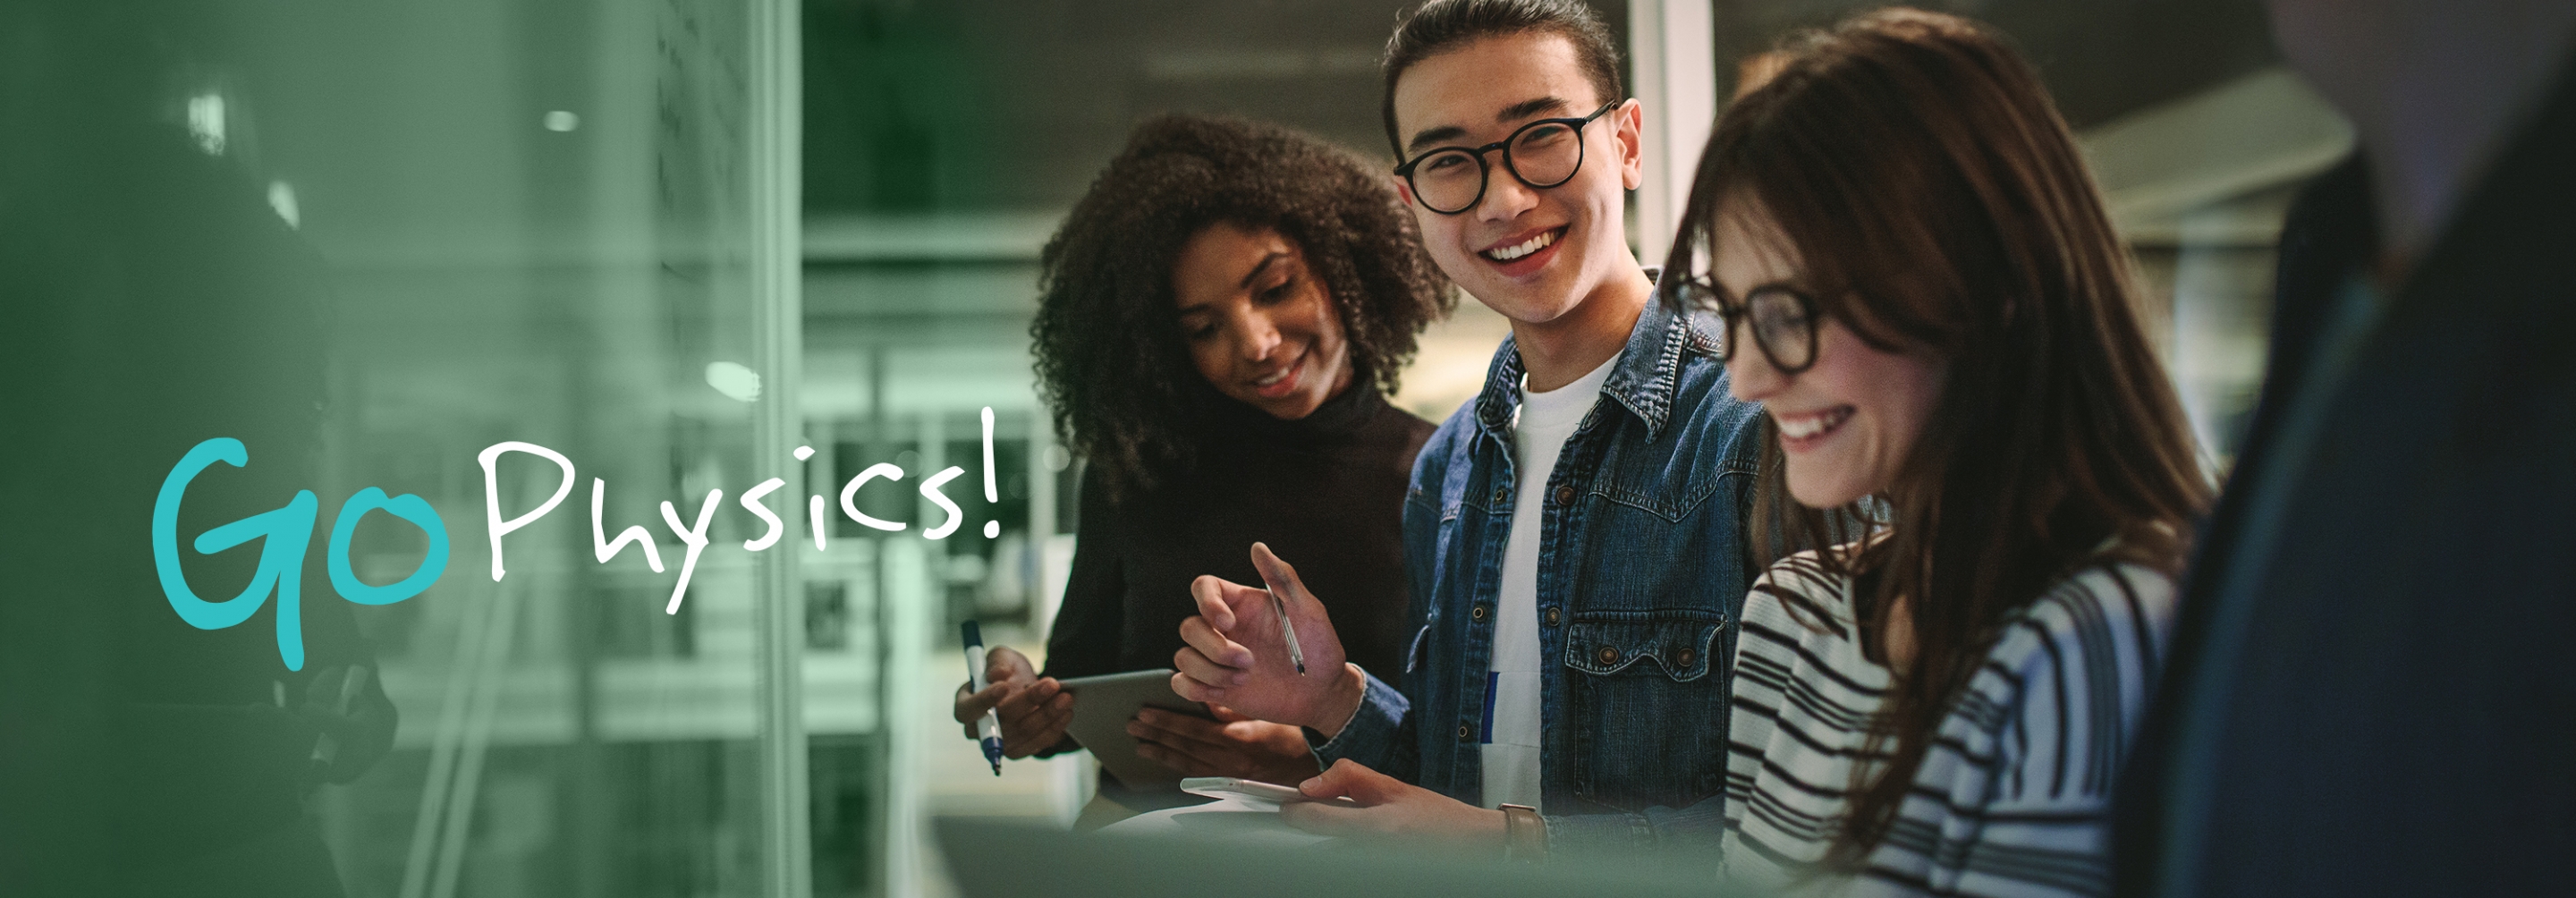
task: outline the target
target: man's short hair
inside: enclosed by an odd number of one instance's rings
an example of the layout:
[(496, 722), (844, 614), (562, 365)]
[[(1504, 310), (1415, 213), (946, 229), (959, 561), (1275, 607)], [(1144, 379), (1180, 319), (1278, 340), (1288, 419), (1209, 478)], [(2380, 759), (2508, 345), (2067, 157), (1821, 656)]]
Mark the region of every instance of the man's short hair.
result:
[(1405, 156), (1392, 100), (1396, 84), (1406, 70), (1426, 58), (1485, 38), (1540, 32), (1561, 36), (1575, 48), (1578, 60), (1603, 102), (1624, 99), (1619, 72), (1620, 56), (1609, 31), (1592, 9), (1580, 0), (1430, 0), (1418, 7), (1399, 25), (1387, 43), (1381, 65), (1384, 85), (1383, 124), (1397, 159)]

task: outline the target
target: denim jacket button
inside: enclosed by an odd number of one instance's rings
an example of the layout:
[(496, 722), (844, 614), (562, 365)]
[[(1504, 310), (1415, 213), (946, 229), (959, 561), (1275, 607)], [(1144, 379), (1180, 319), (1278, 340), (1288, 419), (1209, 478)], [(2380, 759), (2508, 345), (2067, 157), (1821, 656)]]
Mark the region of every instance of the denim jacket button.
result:
[(1474, 732), (1471, 725), (1462, 723), (1458, 729), (1458, 736), (1461, 741), (1471, 741), (1474, 737)]
[(1506, 500), (1506, 490), (1501, 487), (1497, 487), (1493, 493), (1492, 504), (1499, 506)]
[(1556, 503), (1560, 506), (1572, 505), (1576, 497), (1576, 491), (1570, 486), (1560, 486), (1555, 492)]
[(1560, 609), (1552, 607), (1545, 612), (1545, 620), (1547, 624), (1552, 625), (1559, 623), (1560, 619)]
[(1471, 619), (1478, 621), (1483, 621), (1487, 616), (1487, 609), (1485, 605), (1481, 604), (1477, 604), (1471, 608)]
[(1685, 648), (1679, 651), (1677, 658), (1677, 664), (1687, 667), (1693, 663), (1695, 658), (1695, 650)]
[(1616, 663), (1620, 657), (1620, 652), (1616, 647), (1604, 646), (1598, 651), (1597, 656), (1600, 663), (1606, 665)]

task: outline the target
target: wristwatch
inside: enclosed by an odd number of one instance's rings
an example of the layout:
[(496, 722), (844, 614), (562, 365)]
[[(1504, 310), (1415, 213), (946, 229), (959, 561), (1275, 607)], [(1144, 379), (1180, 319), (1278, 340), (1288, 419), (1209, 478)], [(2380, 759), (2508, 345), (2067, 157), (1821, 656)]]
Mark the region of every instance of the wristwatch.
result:
[(1544, 823), (1535, 807), (1506, 803), (1497, 806), (1505, 814), (1506, 834), (1503, 860), (1510, 862), (1536, 863), (1544, 860), (1547, 848), (1547, 834)]

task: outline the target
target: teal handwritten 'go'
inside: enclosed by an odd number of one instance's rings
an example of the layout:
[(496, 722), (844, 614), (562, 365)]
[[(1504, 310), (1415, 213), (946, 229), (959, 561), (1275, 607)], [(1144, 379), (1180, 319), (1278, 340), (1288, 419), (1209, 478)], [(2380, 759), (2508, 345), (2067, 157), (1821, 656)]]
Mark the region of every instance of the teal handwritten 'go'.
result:
[[(277, 597), (275, 628), (280, 657), (289, 671), (303, 668), (300, 598), (302, 564), (317, 517), (318, 501), (311, 490), (300, 490), (285, 506), (215, 527), (199, 535), (192, 543), (198, 554), (214, 554), (257, 539), (264, 540), (256, 573), (240, 594), (224, 601), (208, 601), (196, 595), (184, 579), (178, 550), (177, 517), (186, 486), (218, 460), (236, 467), (247, 467), (247, 449), (238, 439), (219, 437), (198, 443), (171, 469), (157, 495), (152, 518), (152, 546), (158, 579), (170, 604), (184, 621), (204, 631), (227, 628), (249, 620), (272, 593)], [(441, 576), (449, 558), (449, 537), (440, 518), (427, 502), (410, 493), (388, 498), (380, 488), (368, 487), (344, 502), (335, 521), (326, 559), (333, 586), (348, 601), (374, 605), (396, 603), (424, 591)], [(372, 586), (358, 579), (349, 562), (350, 543), (357, 525), (366, 513), (380, 509), (419, 528), (428, 536), (429, 547), (420, 565), (405, 579), (386, 586)]]

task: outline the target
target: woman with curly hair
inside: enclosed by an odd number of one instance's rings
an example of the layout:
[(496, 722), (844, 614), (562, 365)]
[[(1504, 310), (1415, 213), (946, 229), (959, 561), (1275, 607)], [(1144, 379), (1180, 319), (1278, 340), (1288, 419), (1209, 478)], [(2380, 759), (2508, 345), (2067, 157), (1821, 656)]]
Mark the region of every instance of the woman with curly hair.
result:
[[(1032, 326), (1036, 371), (1062, 437), (1085, 461), (1075, 558), (1041, 677), (1021, 654), (998, 646), (988, 654), (991, 688), (956, 698), (960, 722), (998, 707), (1007, 755), (1015, 758), (1076, 748), (1064, 734), (1074, 699), (1056, 679), (1169, 666), (1181, 644), (1178, 625), (1195, 612), (1190, 581), (1209, 572), (1250, 582), (1256, 575), (1247, 550), (1256, 540), (1298, 557), (1339, 559), (1339, 567), (1310, 574), (1319, 594), (1336, 597), (1331, 610), (1351, 659), (1379, 671), (1400, 669), (1406, 594), (1400, 539), (1401, 505), (1415, 455), (1434, 427), (1386, 402), (1420, 332), (1455, 302), (1385, 180), (1346, 152), (1284, 128), (1231, 119), (1173, 115), (1143, 123), (1043, 249), (1040, 308)], [(1232, 775), (1293, 784), (1317, 769), (1297, 728), (1230, 715), (1213, 722), (1148, 709), (1129, 725), (1144, 755), (1188, 775)]]

